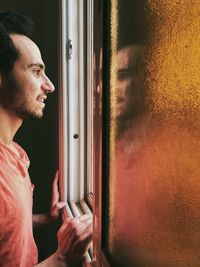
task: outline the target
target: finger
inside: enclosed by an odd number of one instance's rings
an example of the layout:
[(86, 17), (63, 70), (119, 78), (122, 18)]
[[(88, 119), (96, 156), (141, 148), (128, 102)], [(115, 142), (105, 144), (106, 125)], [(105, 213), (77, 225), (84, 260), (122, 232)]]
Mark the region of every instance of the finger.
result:
[(58, 187), (59, 171), (57, 170), (55, 175), (54, 178), (52, 188), (52, 204), (53, 206), (56, 205), (56, 204), (59, 200), (59, 194)]
[(68, 204), (65, 202), (60, 202), (56, 203), (57, 210), (58, 209), (62, 209)]
[(87, 234), (84, 235), (83, 234), (81, 239), (77, 239), (73, 241), (76, 241), (72, 244), (72, 248), (75, 253), (79, 254), (79, 256), (83, 256), (87, 250), (90, 245), (90, 244), (92, 240), (92, 234), (87, 233)]
[(53, 182), (53, 186), (57, 185), (55, 186), (57, 186), (59, 177), (59, 171), (57, 170), (55, 174)]

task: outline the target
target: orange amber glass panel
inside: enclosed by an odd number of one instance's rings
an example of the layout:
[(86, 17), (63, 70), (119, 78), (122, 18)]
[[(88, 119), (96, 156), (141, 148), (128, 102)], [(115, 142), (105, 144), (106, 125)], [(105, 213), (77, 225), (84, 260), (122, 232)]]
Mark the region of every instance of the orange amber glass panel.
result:
[(117, 1), (111, 1), (111, 29), (110, 88), (111, 92), (110, 101), (111, 116), (110, 131), (110, 163), (109, 186), (108, 239), (106, 249), (112, 266), (116, 267), (121, 266), (153, 267), (200, 266), (200, 119), (200, 2), (196, 0), (149, 0), (143, 1), (129, 0)]

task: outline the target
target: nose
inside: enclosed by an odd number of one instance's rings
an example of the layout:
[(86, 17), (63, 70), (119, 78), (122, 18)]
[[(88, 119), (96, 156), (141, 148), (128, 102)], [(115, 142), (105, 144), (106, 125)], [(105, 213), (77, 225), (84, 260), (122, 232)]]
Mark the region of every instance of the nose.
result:
[(55, 88), (53, 84), (47, 76), (45, 74), (44, 80), (42, 84), (42, 90), (45, 91), (46, 94), (51, 93), (55, 90)]

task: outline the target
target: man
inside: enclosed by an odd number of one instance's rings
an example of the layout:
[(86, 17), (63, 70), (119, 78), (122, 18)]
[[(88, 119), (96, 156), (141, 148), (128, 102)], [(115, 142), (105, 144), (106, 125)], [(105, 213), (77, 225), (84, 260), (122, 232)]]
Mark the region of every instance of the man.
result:
[[(42, 118), (45, 106), (45, 102), (48, 95), (54, 91), (54, 86), (45, 74), (45, 66), (42, 60), (40, 52), (37, 46), (30, 38), (30, 33), (32, 29), (32, 21), (25, 16), (10, 12), (0, 13), (0, 266), (20, 267), (43, 266), (79, 266), (81, 259), (85, 252), (91, 240), (92, 230), (91, 217), (85, 216), (78, 219), (66, 219), (58, 233), (58, 248), (56, 252), (43, 262), (37, 265), (37, 249), (33, 238), (32, 229), (32, 199), (33, 185), (31, 184), (28, 172), (29, 160), (25, 152), (18, 144), (13, 141), (15, 134), (21, 125), (24, 119), (31, 118)], [(33, 216), (33, 221), (35, 225), (48, 223), (48, 221), (56, 219), (58, 215), (58, 209), (63, 207), (64, 203), (58, 203), (58, 197), (57, 184), (58, 174), (56, 174), (53, 187), (53, 195), (50, 216)]]
[(113, 91), (115, 98), (115, 114), (117, 123), (118, 137), (122, 137), (125, 132), (131, 127), (141, 122), (141, 119), (145, 117), (145, 102), (144, 81), (145, 77), (144, 70), (144, 63), (145, 45), (138, 43), (134, 44), (130, 44), (126, 46), (119, 48), (116, 53), (114, 57), (114, 63), (113, 67), (115, 75), (115, 81)]

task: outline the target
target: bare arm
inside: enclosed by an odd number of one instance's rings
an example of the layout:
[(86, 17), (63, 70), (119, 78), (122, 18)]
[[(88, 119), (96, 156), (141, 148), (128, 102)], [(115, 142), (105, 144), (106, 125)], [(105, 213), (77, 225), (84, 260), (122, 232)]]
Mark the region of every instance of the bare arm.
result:
[(58, 267), (74, 267), (72, 266), (68, 266), (66, 261), (65, 263), (62, 257), (60, 259), (56, 253), (55, 253), (53, 254), (45, 260), (42, 262), (34, 266), (35, 267), (53, 267), (51, 266)]
[(32, 218), (33, 222), (33, 226), (34, 228), (37, 227), (41, 227), (46, 225), (49, 224), (54, 221), (49, 214), (33, 214)]

